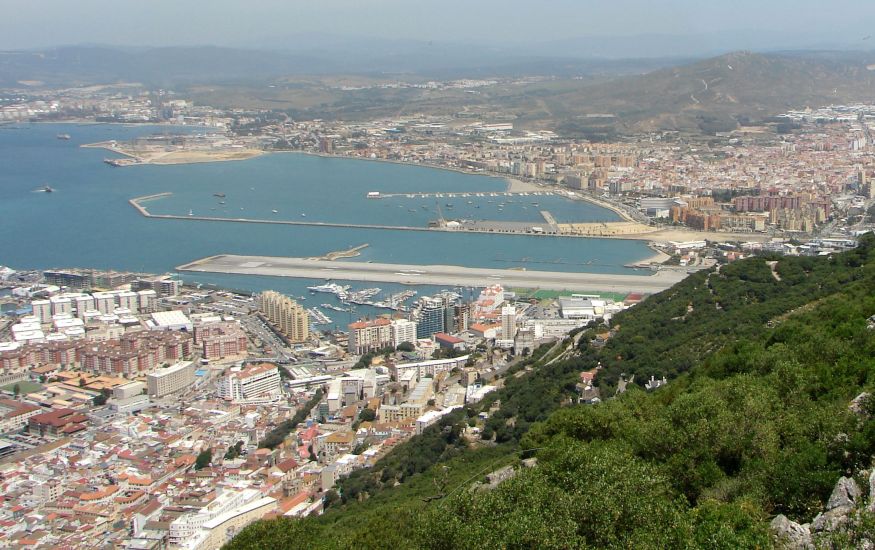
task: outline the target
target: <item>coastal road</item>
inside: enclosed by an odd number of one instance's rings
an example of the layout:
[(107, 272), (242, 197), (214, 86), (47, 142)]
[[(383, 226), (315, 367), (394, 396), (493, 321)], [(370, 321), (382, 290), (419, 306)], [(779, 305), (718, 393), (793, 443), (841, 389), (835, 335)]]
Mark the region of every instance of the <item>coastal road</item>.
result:
[(445, 265), (417, 265), (332, 261), (287, 257), (221, 255), (205, 258), (177, 267), (178, 271), (285, 277), (315, 279), (329, 279), (410, 284), (483, 287), (492, 284), (501, 284), (507, 288), (532, 288), (554, 290), (592, 291), (626, 293), (631, 292), (656, 293), (669, 287), (686, 277), (688, 273), (670, 270), (656, 272), (644, 271), (639, 275), (508, 270), (464, 267)]

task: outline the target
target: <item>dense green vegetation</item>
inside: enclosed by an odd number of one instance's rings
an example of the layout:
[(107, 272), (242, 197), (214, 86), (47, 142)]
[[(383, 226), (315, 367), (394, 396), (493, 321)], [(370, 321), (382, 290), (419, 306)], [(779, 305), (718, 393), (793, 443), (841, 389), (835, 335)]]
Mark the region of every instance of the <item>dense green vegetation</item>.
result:
[(204, 468), (210, 464), (212, 460), (212, 449), (206, 449), (197, 454), (196, 461), (194, 467), (195, 470), (200, 470)]
[[(864, 405), (868, 415), (851, 413), (847, 404), (860, 393), (875, 387), (875, 332), (867, 324), (875, 309), (875, 238), (866, 236), (857, 250), (827, 258), (754, 258), (696, 275), (614, 318), (613, 335), (603, 346), (593, 339), (604, 327), (582, 333), (576, 356), (558, 359), (570, 341), (537, 350), (507, 377), (505, 387), (467, 414), (492, 411), (486, 424), (498, 447), (476, 449), (452, 435), (467, 415), (460, 414), (391, 452), (371, 471), (357, 473), (344, 483), (346, 502), (317, 519), (263, 523), (245, 529), (231, 547), (280, 547), (282, 540), (306, 547), (518, 548), (526, 547), (761, 548), (772, 546), (767, 529), (769, 518), (779, 513), (806, 523), (821, 509), (837, 479), (870, 466), (875, 448), (875, 402)], [(536, 456), (538, 465), (486, 492), (466, 490), (477, 477), (501, 464), (515, 462), (518, 456)], [(598, 378), (604, 403), (573, 406), (578, 373), (601, 364)], [(670, 384), (650, 394), (637, 386), (650, 376), (668, 376)], [(624, 394), (610, 399), (621, 375), (636, 377)], [(430, 481), (432, 498), (421, 498)]]

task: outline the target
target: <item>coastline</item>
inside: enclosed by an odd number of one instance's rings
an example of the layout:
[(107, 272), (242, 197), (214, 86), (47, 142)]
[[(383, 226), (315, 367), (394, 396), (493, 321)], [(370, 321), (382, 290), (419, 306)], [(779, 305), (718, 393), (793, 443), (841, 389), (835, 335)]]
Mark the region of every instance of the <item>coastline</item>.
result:
[(267, 151), (267, 153), (287, 153), (300, 154), (324, 158), (330, 158), (356, 160), (360, 160), (393, 164), (405, 166), (414, 166), (454, 172), (467, 175), (482, 176), (505, 180), (506, 185), (504, 192), (515, 193), (543, 191), (549, 188), (515, 178), (501, 175), (483, 172), (478, 172), (456, 167), (427, 163), (419, 163), (390, 159), (362, 157), (294, 150), (282, 150), (278, 151)]
[(126, 157), (132, 161), (118, 166), (149, 165), (171, 165), (190, 164), (247, 160), (267, 153), (259, 149), (246, 148), (218, 151), (184, 150), (156, 152), (136, 152), (113, 145), (115, 141), (106, 141), (79, 145), (83, 148), (103, 149)]
[[(213, 155), (196, 158), (180, 156), (172, 161), (160, 161), (153, 159), (143, 159), (121, 149), (107, 146), (108, 142), (100, 142), (92, 144), (84, 144), (80, 147), (102, 148), (138, 161), (130, 164), (146, 164), (163, 165), (236, 161), (276, 153), (290, 153), (329, 158), (372, 161), (450, 171), (467, 175), (485, 176), (504, 180), (506, 192), (518, 193), (535, 191), (562, 192), (557, 194), (571, 200), (580, 200), (613, 211), (625, 222), (634, 222), (632, 218), (620, 208), (602, 200), (563, 188), (555, 189), (549, 185), (540, 185), (509, 176), (469, 170), (463, 168), (427, 163), (420, 163), (389, 159), (362, 157), (306, 151), (274, 151), (247, 149), (247, 155), (225, 157)], [(762, 242), (770, 240), (768, 235), (748, 233), (731, 233), (707, 232), (684, 228), (654, 229), (653, 231), (615, 235), (587, 235), (588, 238), (634, 240), (642, 240), (654, 243), (673, 241), (706, 240), (728, 240)], [(40, 124), (51, 124), (64, 123), (74, 125), (88, 124), (117, 125), (128, 127), (138, 127), (139, 123), (100, 122), (88, 121), (41, 121)], [(148, 125), (169, 126), (180, 126), (176, 124), (160, 123), (148, 123)]]

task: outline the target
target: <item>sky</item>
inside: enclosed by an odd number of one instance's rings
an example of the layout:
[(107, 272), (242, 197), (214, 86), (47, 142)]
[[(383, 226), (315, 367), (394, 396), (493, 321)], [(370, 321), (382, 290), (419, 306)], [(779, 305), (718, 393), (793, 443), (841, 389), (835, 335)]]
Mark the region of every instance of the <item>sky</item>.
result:
[(141, 46), (207, 45), (282, 49), (300, 45), (292, 37), (316, 33), (350, 37), (374, 37), (503, 46), (553, 42), (587, 36), (700, 35), (713, 34), (731, 42), (731, 35), (780, 36), (780, 40), (803, 44), (821, 41), (850, 42), (862, 40), (875, 18), (875, 2), (864, 0), (736, 0), (720, 2), (709, 0), (249, 0), (0, 0), (0, 49), (28, 49), (77, 44)]

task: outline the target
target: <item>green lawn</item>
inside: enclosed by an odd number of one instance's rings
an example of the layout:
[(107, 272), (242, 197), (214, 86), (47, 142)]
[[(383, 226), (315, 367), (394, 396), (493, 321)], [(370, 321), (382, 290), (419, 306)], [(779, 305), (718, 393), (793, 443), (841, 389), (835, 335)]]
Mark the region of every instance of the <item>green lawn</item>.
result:
[(512, 291), (516, 293), (519, 298), (524, 300), (531, 299), (542, 300), (555, 299), (562, 296), (569, 296), (573, 294), (578, 294), (597, 295), (603, 298), (611, 299), (615, 301), (622, 301), (628, 295), (624, 293), (600, 292), (576, 290), (564, 290), (560, 291), (552, 290), (530, 289), (525, 289), (513, 288)]
[(0, 390), (11, 392), (14, 392), (14, 388), (16, 384), (19, 385), (21, 395), (22, 394), (27, 394), (36, 392), (40, 391), (44, 388), (41, 384), (29, 381), (21, 381), (15, 383), (9, 384), (0, 388)]

